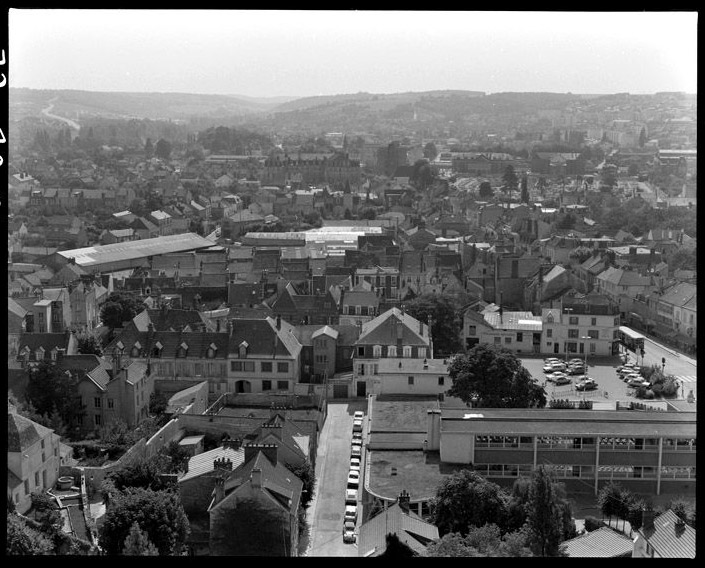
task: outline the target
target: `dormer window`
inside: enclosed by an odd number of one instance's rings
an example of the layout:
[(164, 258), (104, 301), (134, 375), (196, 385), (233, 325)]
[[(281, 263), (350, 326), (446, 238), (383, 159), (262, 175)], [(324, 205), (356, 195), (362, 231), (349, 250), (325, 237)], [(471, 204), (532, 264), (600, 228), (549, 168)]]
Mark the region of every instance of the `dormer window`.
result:
[(407, 358), (411, 358), (412, 354), (412, 350), (411, 346), (404, 346), (403, 349), (403, 357)]
[(208, 348), (206, 354), (207, 358), (214, 358), (216, 353), (217, 349), (216, 345), (213, 343), (211, 343)]
[(125, 347), (122, 341), (118, 341), (116, 345), (117, 349), (121, 351), (123, 351)]
[(376, 357), (381, 357), (382, 353), (382, 349), (381, 345), (376, 345), (374, 346), (373, 347), (373, 357), (378, 358)]
[(131, 350), (131, 357), (136, 358), (140, 356), (142, 346), (141, 345), (137, 340), (133, 346)]
[(40, 346), (39, 348), (35, 350), (35, 360), (40, 361), (44, 360), (44, 355), (45, 351), (43, 347)]
[(245, 341), (243, 341), (238, 347), (239, 358), (246, 358), (247, 356), (247, 350), (249, 346), (249, 344)]
[(185, 358), (187, 355), (188, 349), (188, 345), (184, 342), (182, 342), (179, 346), (177, 353), (177, 357), (181, 358)]
[(397, 357), (397, 347), (395, 346), (388, 346), (387, 353), (388, 351), (388, 357), (392, 358), (393, 357)]
[(546, 322), (549, 323), (554, 323), (554, 318), (553, 313), (549, 312), (546, 317)]
[(163, 347), (163, 345), (158, 341), (157, 341), (154, 346), (152, 350), (152, 356), (156, 358), (160, 358)]

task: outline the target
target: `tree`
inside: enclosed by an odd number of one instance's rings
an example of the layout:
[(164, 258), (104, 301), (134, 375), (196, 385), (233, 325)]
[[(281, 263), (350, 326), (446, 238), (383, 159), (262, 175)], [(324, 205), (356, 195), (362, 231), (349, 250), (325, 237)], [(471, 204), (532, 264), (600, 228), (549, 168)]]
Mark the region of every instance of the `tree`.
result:
[(7, 519), (6, 544), (6, 555), (36, 556), (52, 554), (54, 546), (50, 538), (49, 538), (41, 532), (31, 527), (17, 514), (7, 512)]
[(154, 147), (151, 138), (147, 138), (144, 148), (144, 153), (146, 158), (149, 159), (154, 155)]
[(522, 175), (521, 186), (521, 202), (524, 203), (529, 203), (528, 180), (527, 176), (525, 174), (523, 177)]
[(556, 228), (564, 230), (568, 230), (572, 229), (575, 225), (576, 220), (572, 213), (566, 213), (556, 224)]
[(447, 394), (462, 399), (465, 403), (477, 402), (477, 406), (489, 408), (515, 408), (544, 407), (546, 403), (546, 392), (523, 366), (518, 358), (510, 350), (485, 344), (477, 344), (467, 354), (455, 356), (449, 366), (449, 375), (453, 383)]
[(134, 522), (130, 528), (129, 534), (125, 540), (121, 555), (130, 556), (158, 556), (158, 551), (145, 532), (141, 530), (138, 523)]
[(77, 349), (78, 353), (83, 354), (94, 354), (102, 357), (102, 348), (99, 341), (96, 337), (92, 335), (85, 334), (81, 335), (77, 338)]
[(306, 508), (313, 497), (316, 483), (315, 473), (315, 469), (307, 458), (301, 465), (297, 466), (286, 464), (287, 468), (303, 482), (303, 492), (301, 500), (301, 507)]
[(183, 554), (186, 540), (190, 531), (189, 524), (177, 491), (157, 491), (141, 488), (134, 488), (116, 492), (112, 497), (106, 512), (104, 522), (100, 530), (100, 544), (108, 555), (117, 555), (122, 551), (133, 524), (137, 523), (142, 530), (157, 549), (160, 556)]
[(529, 491), (529, 497), (527, 505), (527, 528), (531, 550), (535, 555), (545, 557), (561, 556), (560, 545), (562, 541), (562, 515), (555, 494), (551, 477), (545, 468), (541, 464), (532, 474), (532, 481)]
[(517, 190), (518, 186), (518, 178), (512, 165), (508, 165), (502, 177), (503, 183), (503, 189), (506, 191), (513, 191)]
[(457, 533), (450, 533), (428, 546), (426, 556), (433, 557), (531, 557), (532, 553), (527, 544), (527, 536), (524, 531), (518, 531), (502, 534), (500, 528), (494, 523), (478, 527), (471, 527), (465, 537)]
[(429, 142), (424, 145), (423, 151), (424, 157), (430, 161), (434, 160), (438, 154), (436, 145), (432, 142)]
[(493, 190), (489, 181), (484, 181), (480, 183), (479, 190), (479, 197), (484, 198), (491, 198), (493, 195)]
[(34, 491), (30, 496), (35, 519), (40, 524), (43, 532), (52, 534), (60, 529), (63, 521), (57, 504), (49, 495), (40, 491)]
[(488, 523), (496, 523), (501, 527), (505, 526), (505, 522), (507, 510), (507, 496), (498, 485), (487, 480), (475, 472), (467, 470), (461, 470), (445, 478), (438, 487), (431, 506), (433, 522), (438, 528), (439, 534), (444, 535), (455, 531), (465, 537), (472, 526), (482, 526)]
[(480, 556), (477, 551), (467, 545), (464, 537), (458, 533), (449, 533), (444, 535), (439, 540), (427, 545), (426, 556), (431, 557), (471, 557)]
[(406, 311), (413, 317), (423, 322), (431, 323), (431, 333), (434, 344), (434, 350), (439, 353), (448, 354), (456, 353), (462, 349), (460, 334), (462, 322), (459, 312), (460, 307), (452, 296), (444, 294), (425, 293), (413, 299), (405, 304)]
[(122, 327), (123, 323), (130, 320), (136, 315), (145, 309), (141, 300), (134, 296), (118, 292), (113, 292), (108, 297), (105, 303), (101, 309), (100, 315), (102, 323), (111, 329), (111, 330)]
[(46, 416), (48, 422), (59, 417), (66, 425), (72, 427), (76, 425), (79, 417), (84, 413), (80, 399), (80, 395), (78, 390), (79, 380), (78, 376), (67, 371), (63, 372), (51, 363), (42, 361), (37, 365), (28, 369), (29, 378), (25, 394), (26, 400), (38, 414)]
[(412, 173), (409, 180), (410, 184), (420, 191), (424, 191), (433, 183), (434, 177), (428, 160), (420, 159), (415, 162), (413, 166)]
[(569, 254), (569, 258), (574, 259), (577, 263), (581, 264), (593, 255), (593, 249), (583, 246), (581, 246), (576, 248)]
[(164, 160), (168, 160), (170, 156), (172, 150), (172, 146), (170, 142), (162, 138), (157, 141), (155, 148), (155, 156)]
[(603, 516), (611, 520), (612, 516), (618, 516), (621, 508), (621, 502), (620, 504), (622, 487), (618, 483), (610, 482), (601, 488), (597, 497), (597, 503), (601, 511)]

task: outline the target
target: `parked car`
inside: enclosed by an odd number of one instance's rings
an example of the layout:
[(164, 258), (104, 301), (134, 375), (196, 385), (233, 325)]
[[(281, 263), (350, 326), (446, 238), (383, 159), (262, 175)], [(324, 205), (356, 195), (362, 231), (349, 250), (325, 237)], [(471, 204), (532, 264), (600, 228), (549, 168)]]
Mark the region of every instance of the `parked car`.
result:
[(346, 504), (353, 504), (357, 507), (357, 499), (358, 493), (357, 489), (351, 488), (347, 488), (346, 491)]
[(579, 391), (584, 391), (593, 390), (597, 389), (598, 385), (596, 381), (590, 378), (586, 378), (575, 385), (575, 389)]
[(362, 446), (362, 440), (359, 438), (353, 438), (351, 442), (351, 445), (354, 446)]
[(357, 431), (361, 432), (363, 427), (362, 420), (360, 419), (355, 419), (353, 422), (353, 432)]
[(353, 445), (351, 447), (351, 457), (355, 457), (360, 458), (361, 456), (361, 446)]
[(556, 372), (547, 374), (545, 379), (549, 382), (554, 382), (561, 378), (565, 378), (568, 376), (563, 372), (558, 371)]
[(553, 363), (546, 365), (542, 368), (545, 373), (549, 373), (558, 371), (562, 372), (566, 370), (566, 365), (563, 363)]
[(343, 529), (343, 539), (344, 543), (355, 543), (355, 523), (351, 521), (345, 521)]
[(568, 364), (584, 364), (584, 360), (580, 358), (573, 358), (568, 361)]
[(647, 381), (642, 377), (632, 377), (627, 381), (627, 385), (631, 387), (640, 387), (642, 386), (647, 388), (651, 386), (651, 383)]
[(345, 505), (344, 521), (350, 521), (354, 523), (356, 522), (358, 513), (357, 512), (357, 505)]
[(362, 411), (355, 411), (353, 416), (354, 420), (362, 420), (364, 417), (364, 412)]
[(568, 374), (573, 375), (583, 374), (586, 372), (586, 368), (584, 364), (582, 363), (572, 363), (574, 364), (569, 364), (566, 371)]
[(349, 488), (356, 488), (359, 486), (360, 478), (360, 472), (358, 471), (350, 470), (348, 474), (347, 484)]
[(351, 457), (350, 462), (350, 467), (351, 469), (356, 468), (359, 470), (361, 466), (361, 461), (359, 457)]
[(570, 378), (566, 376), (561, 376), (563, 377), (559, 377), (554, 380), (554, 383), (558, 386), (569, 384), (572, 382)]
[(357, 439), (362, 440), (362, 432), (353, 432), (352, 437), (353, 440)]

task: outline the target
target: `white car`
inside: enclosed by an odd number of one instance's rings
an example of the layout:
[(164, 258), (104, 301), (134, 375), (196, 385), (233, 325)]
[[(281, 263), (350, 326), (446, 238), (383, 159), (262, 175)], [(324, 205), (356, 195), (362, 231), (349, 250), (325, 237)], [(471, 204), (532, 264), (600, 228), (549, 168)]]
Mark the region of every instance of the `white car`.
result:
[(344, 521), (350, 521), (355, 523), (357, 519), (357, 505), (345, 505)]
[(354, 420), (362, 420), (364, 417), (364, 412), (362, 411), (355, 411), (353, 416)]
[(546, 380), (549, 382), (555, 382), (561, 379), (563, 379), (568, 378), (565, 372), (556, 372), (550, 373), (546, 375)]
[(548, 358), (544, 359), (544, 364), (556, 363), (560, 363), (561, 361), (560, 359), (556, 358)]
[(544, 373), (550, 373), (559, 371), (561, 372), (566, 370), (566, 368), (565, 364), (561, 363), (552, 363), (548, 365), (545, 365), (543, 368)]
[(361, 446), (353, 445), (351, 448), (351, 457), (361, 458)]
[(363, 424), (361, 419), (355, 419), (353, 422), (353, 432), (361, 432), (363, 427)]
[(348, 480), (347, 478), (348, 487), (355, 487), (355, 488), (359, 486), (360, 478), (360, 472), (358, 471), (350, 470), (348, 474)]
[(351, 443), (353, 447), (354, 446), (362, 446), (362, 439), (360, 438), (353, 438)]
[(352, 504), (357, 505), (357, 499), (358, 493), (357, 489), (350, 488), (346, 488), (346, 504)]
[(359, 471), (361, 467), (361, 461), (359, 457), (351, 457), (350, 460), (350, 469), (356, 469)]

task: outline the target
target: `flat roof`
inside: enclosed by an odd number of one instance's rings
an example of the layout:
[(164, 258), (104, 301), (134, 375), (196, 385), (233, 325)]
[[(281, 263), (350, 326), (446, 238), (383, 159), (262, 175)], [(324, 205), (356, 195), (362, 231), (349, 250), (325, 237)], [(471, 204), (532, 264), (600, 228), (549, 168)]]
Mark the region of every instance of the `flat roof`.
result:
[(83, 267), (112, 262), (137, 259), (152, 256), (198, 249), (209, 248), (213, 246), (213, 242), (194, 233), (181, 234), (103, 245), (61, 251), (57, 251), (57, 254), (67, 259), (75, 259), (76, 264)]

